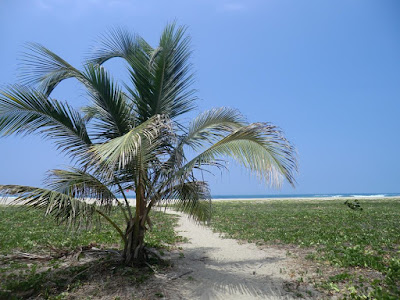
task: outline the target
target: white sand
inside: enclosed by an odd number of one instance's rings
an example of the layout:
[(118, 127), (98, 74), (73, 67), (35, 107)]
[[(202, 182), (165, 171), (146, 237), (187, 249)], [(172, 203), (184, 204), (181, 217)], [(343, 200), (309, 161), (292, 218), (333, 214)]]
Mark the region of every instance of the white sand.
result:
[(219, 234), (213, 232), (207, 227), (195, 223), (192, 219), (188, 219), (185, 215), (181, 215), (178, 230), (179, 234), (189, 239), (189, 242), (181, 245), (184, 257), (175, 260), (175, 270), (177, 279), (173, 280), (175, 287), (166, 291), (168, 299), (279, 299), (295, 299), (294, 294), (285, 291), (284, 286), (291, 280), (285, 273), (291, 262), (284, 250), (270, 248), (260, 249), (254, 244), (239, 244), (236, 240), (221, 238)]

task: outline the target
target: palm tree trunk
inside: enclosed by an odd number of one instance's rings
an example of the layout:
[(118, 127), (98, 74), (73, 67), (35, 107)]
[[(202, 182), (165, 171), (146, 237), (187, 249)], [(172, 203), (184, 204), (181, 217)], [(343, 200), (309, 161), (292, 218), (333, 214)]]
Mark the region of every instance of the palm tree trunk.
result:
[(145, 198), (144, 191), (143, 187), (139, 183), (136, 193), (136, 212), (134, 220), (131, 219), (128, 223), (125, 234), (126, 236), (126, 241), (124, 251), (123, 253), (124, 263), (128, 265), (139, 265), (144, 263), (146, 259), (145, 255), (144, 246), (144, 238), (146, 229), (144, 222), (140, 222), (145, 216), (146, 209), (145, 204)]

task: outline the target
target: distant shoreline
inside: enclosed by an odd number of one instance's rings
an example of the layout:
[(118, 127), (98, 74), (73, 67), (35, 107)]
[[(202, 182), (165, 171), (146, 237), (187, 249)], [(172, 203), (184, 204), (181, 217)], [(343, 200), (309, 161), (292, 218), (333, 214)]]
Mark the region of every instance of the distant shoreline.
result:
[(400, 199), (400, 195), (398, 196), (363, 196), (357, 197), (351, 196), (345, 197), (347, 196), (339, 197), (284, 197), (280, 198), (274, 197), (270, 198), (266, 197), (254, 198), (212, 198), (212, 201), (282, 201), (280, 200), (289, 201), (313, 201), (346, 200), (373, 200), (396, 199)]

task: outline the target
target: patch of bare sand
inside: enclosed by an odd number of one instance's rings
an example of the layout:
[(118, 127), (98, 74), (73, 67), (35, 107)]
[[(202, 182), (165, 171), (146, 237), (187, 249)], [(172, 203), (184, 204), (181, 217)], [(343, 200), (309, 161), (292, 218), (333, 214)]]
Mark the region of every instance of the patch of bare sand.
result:
[(317, 297), (318, 293), (308, 286), (296, 286), (287, 271), (293, 263), (284, 250), (270, 247), (261, 249), (254, 244), (239, 244), (236, 240), (223, 238), (212, 230), (189, 219), (185, 215), (181, 215), (177, 232), (188, 239), (187, 243), (181, 245), (183, 253), (179, 258), (175, 259), (173, 272), (177, 274), (171, 276), (173, 283), (165, 292), (165, 296), (170, 299), (292, 299), (296, 299), (300, 292), (306, 298)]

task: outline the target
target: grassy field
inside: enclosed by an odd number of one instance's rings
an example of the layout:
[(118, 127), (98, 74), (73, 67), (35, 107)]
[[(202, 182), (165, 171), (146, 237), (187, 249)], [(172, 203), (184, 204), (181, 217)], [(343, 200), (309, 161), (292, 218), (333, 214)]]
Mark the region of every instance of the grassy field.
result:
[[(331, 295), (336, 293), (339, 297), (353, 299), (400, 299), (400, 199), (393, 200), (360, 200), (362, 210), (353, 210), (341, 201), (332, 200), (326, 201), (289, 201), (253, 202), (246, 201), (236, 202), (219, 202), (213, 204), (213, 213), (212, 226), (217, 231), (225, 233), (229, 237), (250, 242), (255, 242), (261, 245), (280, 245), (289, 249), (296, 249), (293, 245), (300, 246), (298, 251), (290, 250), (287, 254), (306, 253), (303, 257), (311, 263), (308, 269), (304, 263), (304, 269), (299, 271), (298, 278), (300, 282), (312, 282), (320, 289)], [(307, 269), (311, 270), (319, 276), (311, 275)]]
[[(119, 280), (128, 281), (130, 285), (139, 284), (151, 276), (151, 270), (138, 272), (132, 269), (116, 266), (111, 257), (103, 257), (93, 260), (89, 260), (82, 257), (82, 249), (95, 247), (97, 249), (119, 249), (121, 245), (119, 236), (108, 223), (103, 223), (90, 229), (70, 231), (64, 226), (58, 226), (53, 219), (44, 217), (42, 212), (35, 210), (25, 210), (20, 207), (0, 206), (0, 299), (23, 299), (38, 295), (46, 299), (66, 299), (73, 290), (78, 288), (90, 279), (92, 275), (102, 276), (102, 285), (106, 284), (112, 273), (112, 284)], [(176, 217), (153, 211), (153, 230), (149, 231), (146, 240), (148, 246), (160, 249), (174, 245), (180, 238), (174, 233), (174, 227), (176, 223)], [(49, 254), (70, 253), (68, 258), (63, 257), (51, 259), (46, 259)], [(17, 253), (21, 258), (13, 259)], [(24, 254), (28, 254), (28, 258), (24, 259)], [(117, 212), (115, 216), (120, 217)], [(31, 254), (33, 259), (29, 258)]]
[[(236, 202), (218, 202), (213, 204), (213, 212), (212, 225), (214, 229), (236, 239), (257, 243), (261, 245), (277, 245), (284, 248), (297, 261), (295, 277), (299, 284), (312, 283), (329, 297), (333, 295), (347, 299), (400, 299), (400, 199), (398, 200), (360, 200), (362, 210), (352, 210), (341, 201), (290, 201), (252, 202), (246, 201)], [(58, 226), (52, 218), (43, 218), (43, 213), (33, 210), (24, 210), (19, 207), (0, 207), (0, 299), (22, 299), (39, 296), (46, 299), (66, 299), (76, 297), (76, 291), (83, 290), (87, 294), (86, 287), (99, 278), (101, 283), (94, 283), (93, 296), (100, 285), (107, 291), (111, 289), (120, 290), (121, 286), (139, 285), (152, 276), (151, 269), (145, 272), (117, 266), (112, 260), (103, 257), (99, 260), (75, 259), (61, 257), (43, 261), (39, 259), (9, 259), (17, 253), (25, 253), (43, 256), (60, 252), (68, 253), (79, 256), (81, 249), (89, 247), (118, 249), (120, 245), (119, 237), (109, 225), (104, 223), (89, 230), (70, 231), (64, 226)], [(181, 239), (174, 233), (176, 218), (162, 213), (153, 212), (154, 229), (146, 236), (149, 246), (161, 249), (172, 245)], [(156, 289), (153, 294), (156, 298), (161, 295)]]

